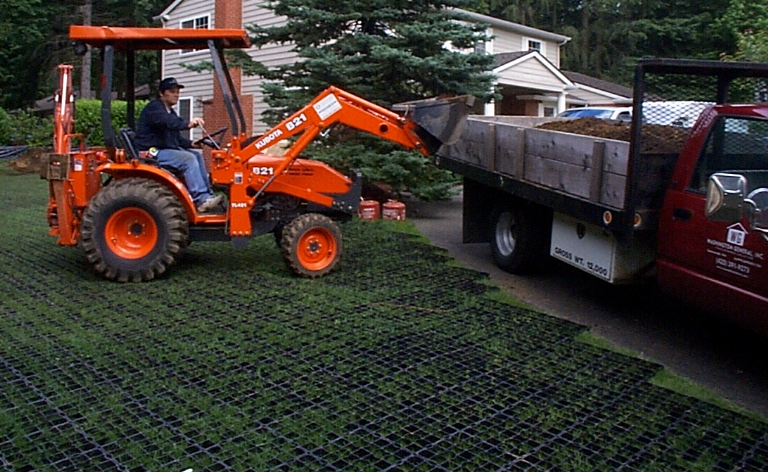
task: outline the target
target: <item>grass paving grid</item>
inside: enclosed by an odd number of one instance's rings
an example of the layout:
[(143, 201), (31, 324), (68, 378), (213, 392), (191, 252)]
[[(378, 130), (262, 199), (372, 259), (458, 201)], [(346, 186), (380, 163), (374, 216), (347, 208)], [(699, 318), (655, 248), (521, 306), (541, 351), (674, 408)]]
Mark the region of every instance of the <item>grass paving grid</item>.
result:
[(46, 231), (44, 219), (45, 183), (34, 177), (0, 175), (0, 196), (11, 204), (0, 215), (0, 383), (0, 470), (280, 470), (768, 470), (767, 424), (652, 385), (648, 380), (659, 369), (656, 365), (574, 341), (583, 327), (487, 299), (482, 274), (452, 266), (444, 253), (379, 224), (351, 223), (344, 226), (346, 252), (337, 272), (313, 282), (289, 276), (271, 237), (255, 238), (244, 252), (223, 243), (193, 244), (170, 276), (151, 283), (123, 285), (103, 281), (90, 270), (80, 250), (57, 247)]

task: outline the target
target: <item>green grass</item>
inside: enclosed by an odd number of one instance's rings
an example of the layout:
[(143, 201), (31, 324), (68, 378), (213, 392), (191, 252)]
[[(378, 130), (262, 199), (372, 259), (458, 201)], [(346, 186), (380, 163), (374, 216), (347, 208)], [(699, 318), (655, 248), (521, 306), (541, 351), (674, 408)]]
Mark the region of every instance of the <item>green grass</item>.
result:
[(46, 183), (37, 177), (0, 174), (0, 196), (6, 204), (0, 216), (0, 462), (6, 470), (196, 470), (617, 470), (760, 470), (768, 466), (767, 424), (754, 418), (653, 384), (660, 367), (586, 342), (582, 327), (501, 301), (485, 276), (454, 265), (444, 252), (424, 244), (407, 223), (353, 221), (344, 225), (344, 256), (336, 272), (311, 281), (290, 276), (270, 235), (254, 239), (240, 252), (226, 243), (193, 243), (170, 273), (158, 280), (140, 284), (116, 284), (95, 275), (79, 248), (57, 247), (45, 224)]
[(597, 336), (586, 330), (579, 334), (576, 338), (577, 341), (614, 352), (631, 357), (648, 360), (640, 354), (628, 349), (617, 347), (604, 338)]
[[(740, 407), (708, 389), (690, 380), (680, 376), (665, 368), (661, 368), (649, 381), (654, 385), (690, 397), (709, 403), (718, 407), (732, 411), (752, 418), (758, 421), (768, 422), (763, 416)], [(576, 336), (576, 340), (596, 347), (639, 359), (648, 360), (647, 358), (634, 351), (615, 346), (605, 339), (586, 331)]]
[(717, 394), (694, 382), (684, 378), (664, 368), (658, 371), (650, 380), (652, 384), (711, 404), (723, 409), (727, 409), (765, 423), (768, 423), (768, 419), (760, 415), (740, 407), (726, 400)]

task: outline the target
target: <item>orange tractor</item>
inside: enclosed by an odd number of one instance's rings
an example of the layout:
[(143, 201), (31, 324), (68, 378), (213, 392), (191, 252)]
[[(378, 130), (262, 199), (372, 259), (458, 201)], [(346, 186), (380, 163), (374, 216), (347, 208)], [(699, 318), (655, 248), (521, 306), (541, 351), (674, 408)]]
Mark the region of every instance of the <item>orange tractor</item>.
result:
[[(245, 120), (224, 56), (224, 48), (247, 48), (251, 45), (245, 30), (132, 28), (71, 26), (70, 39), (102, 50), (103, 62), (101, 119), (106, 146), (97, 148), (87, 147), (82, 136), (73, 134), (74, 114), (71, 66), (60, 66), (60, 88), (56, 95), (54, 149), (42, 171), (51, 191), (47, 214), (51, 234), (64, 246), (81, 245), (89, 262), (106, 278), (123, 282), (150, 280), (166, 272), (192, 241), (231, 241), (237, 248), (243, 248), (251, 237), (273, 232), (289, 269), (298, 276), (315, 277), (328, 273), (337, 265), (342, 251), (342, 237), (337, 223), (355, 216), (360, 200), (362, 182), (358, 172), (348, 177), (320, 162), (299, 158), (301, 152), (323, 130), (338, 123), (373, 134), (428, 155), (457, 139), (473, 101), (471, 96), (416, 101), (396, 106), (398, 114), (331, 86), (306, 106), (260, 136), (245, 136)], [(205, 136), (201, 143), (211, 146), (211, 184), (226, 191), (227, 211), (215, 214), (198, 213), (183, 180), (134, 148), (131, 129), (134, 124), (133, 79), (136, 50), (208, 49), (230, 120), (231, 139), (223, 146), (223, 128)], [(128, 110), (128, 128), (115, 131), (112, 126), (110, 101), (116, 52), (126, 54)], [(281, 157), (264, 154), (267, 148), (292, 137), (292, 143)]]

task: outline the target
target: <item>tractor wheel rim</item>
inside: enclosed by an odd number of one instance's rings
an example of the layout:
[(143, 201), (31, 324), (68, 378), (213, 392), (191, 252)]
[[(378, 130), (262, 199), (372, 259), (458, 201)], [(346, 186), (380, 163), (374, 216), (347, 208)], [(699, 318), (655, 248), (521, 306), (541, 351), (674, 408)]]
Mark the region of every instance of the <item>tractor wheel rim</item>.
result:
[(333, 234), (328, 230), (324, 228), (313, 228), (304, 233), (299, 240), (297, 251), (298, 262), (306, 269), (315, 271), (324, 269), (332, 263), (336, 255), (337, 247), (336, 240)]
[(148, 212), (139, 208), (129, 207), (119, 210), (110, 216), (105, 227), (105, 236), (108, 247), (115, 255), (125, 259), (138, 259), (146, 256), (154, 249), (158, 240), (158, 231), (157, 224)]

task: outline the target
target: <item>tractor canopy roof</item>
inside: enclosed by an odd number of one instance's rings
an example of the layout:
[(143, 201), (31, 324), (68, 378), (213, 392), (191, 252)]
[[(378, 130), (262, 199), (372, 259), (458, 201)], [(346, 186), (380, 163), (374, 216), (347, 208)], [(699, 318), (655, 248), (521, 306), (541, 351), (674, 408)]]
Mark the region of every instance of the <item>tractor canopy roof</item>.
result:
[(251, 43), (246, 31), (241, 29), (179, 29), (157, 28), (127, 27), (93, 26), (71, 25), (69, 33), (70, 39), (82, 42), (96, 48), (102, 48), (110, 44), (117, 50), (208, 49), (208, 40), (212, 40), (226, 48), (250, 48)]

